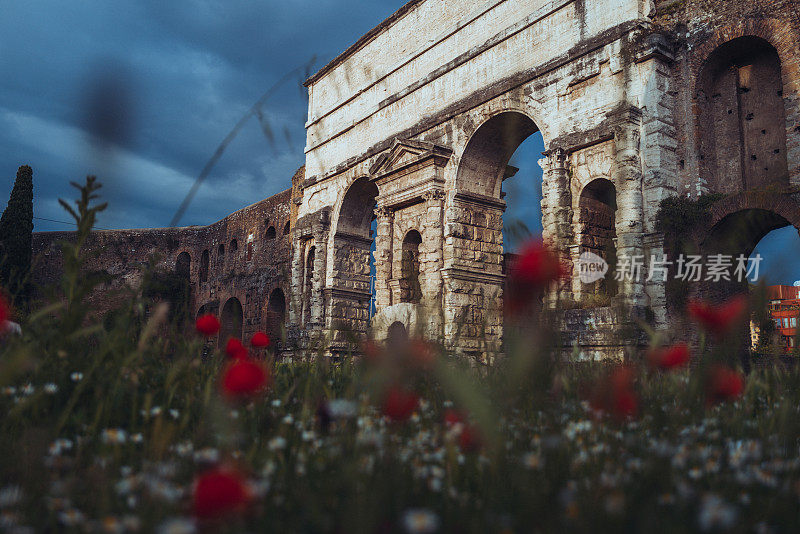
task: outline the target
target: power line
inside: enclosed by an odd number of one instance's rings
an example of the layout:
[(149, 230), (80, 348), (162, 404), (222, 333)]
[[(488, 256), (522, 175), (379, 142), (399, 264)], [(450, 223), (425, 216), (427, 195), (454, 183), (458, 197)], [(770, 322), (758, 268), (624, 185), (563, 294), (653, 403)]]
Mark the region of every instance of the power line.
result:
[[(33, 219), (46, 221), (58, 223), (67, 225), (71, 226), (75, 226), (76, 222), (70, 222), (58, 220), (39, 217), (34, 216)], [(102, 230), (113, 230), (111, 229), (104, 228), (96, 226), (95, 226), (92, 228)]]

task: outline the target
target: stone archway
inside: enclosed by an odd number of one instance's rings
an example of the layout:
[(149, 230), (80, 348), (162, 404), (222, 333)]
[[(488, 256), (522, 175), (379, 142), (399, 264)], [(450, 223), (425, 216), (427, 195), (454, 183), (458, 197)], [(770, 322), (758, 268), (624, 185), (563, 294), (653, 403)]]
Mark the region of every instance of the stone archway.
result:
[(226, 301), (222, 309), (220, 320), (221, 326), (219, 336), (219, 346), (223, 349), (229, 338), (234, 338), (241, 339), (243, 326), (243, 309), (241, 303), (238, 298), (232, 297)]
[(778, 185), (788, 185), (787, 141), (783, 85), (781, 78), (781, 61), (776, 49), (767, 40), (754, 36), (742, 36), (719, 45), (707, 57), (697, 79), (695, 96), (699, 111), (697, 119), (701, 160), (701, 174), (714, 191), (727, 193)]
[(581, 293), (592, 295), (601, 301), (617, 295), (617, 285), (614, 275), (616, 263), (616, 212), (617, 208), (616, 189), (610, 179), (598, 178), (587, 184), (581, 192), (579, 199), (578, 228), (578, 242), (580, 246), (580, 252), (590, 252), (600, 257), (608, 263), (609, 267), (607, 275), (599, 280), (591, 284), (581, 284)]
[(276, 288), (270, 293), (266, 307), (265, 320), (265, 331), (269, 334), (270, 338), (276, 342), (281, 342), (284, 340), (286, 311), (286, 300), (284, 292), (280, 288)]
[[(461, 156), (456, 177), (456, 191), (453, 204), (457, 215), (449, 227), (444, 239), (460, 254), (454, 254), (451, 262), (444, 264), (448, 291), (463, 298), (451, 299), (444, 309), (445, 323), (461, 330), (459, 350), (472, 357), (483, 359), (500, 352), (503, 334), (503, 291), (505, 283), (505, 260), (503, 238), (503, 214), (506, 206), (501, 194), (503, 181), (513, 176), (517, 170), (508, 165), (510, 158), (525, 139), (540, 130), (530, 117), (518, 111), (505, 111), (491, 117), (478, 127), (470, 138)], [(551, 230), (544, 221), (545, 231)]]
[(377, 202), (378, 188), (374, 182), (364, 176), (355, 180), (348, 188), (343, 196), (336, 221), (333, 239), (333, 276), (326, 300), (330, 310), (330, 324), (334, 329), (334, 344), (345, 342), (347, 330), (362, 334), (367, 332), (370, 302), (372, 298), (371, 267), (374, 237), (371, 224), (375, 218), (374, 210)]
[[(739, 256), (749, 257), (760, 240), (774, 230), (792, 225), (800, 233), (800, 201), (790, 193), (770, 193), (755, 191), (746, 191), (725, 198), (715, 203), (711, 209), (711, 218), (707, 229), (700, 238), (700, 250), (705, 256), (721, 254), (733, 262), (732, 271), (736, 267)], [(700, 284), (696, 291), (699, 295), (710, 300), (720, 300), (738, 292), (746, 292), (748, 288), (746, 280), (731, 279), (733, 280)]]

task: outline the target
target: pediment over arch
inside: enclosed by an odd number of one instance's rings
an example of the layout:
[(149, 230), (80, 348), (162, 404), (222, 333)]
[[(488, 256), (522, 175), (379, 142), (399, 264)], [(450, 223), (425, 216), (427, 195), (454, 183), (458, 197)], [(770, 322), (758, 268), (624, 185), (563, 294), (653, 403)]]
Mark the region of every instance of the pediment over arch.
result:
[(430, 163), (443, 167), (449, 160), (453, 150), (448, 148), (428, 142), (406, 139), (395, 139), (391, 148), (380, 155), (370, 169), (370, 174), (373, 180), (408, 169), (413, 166), (421, 164)]

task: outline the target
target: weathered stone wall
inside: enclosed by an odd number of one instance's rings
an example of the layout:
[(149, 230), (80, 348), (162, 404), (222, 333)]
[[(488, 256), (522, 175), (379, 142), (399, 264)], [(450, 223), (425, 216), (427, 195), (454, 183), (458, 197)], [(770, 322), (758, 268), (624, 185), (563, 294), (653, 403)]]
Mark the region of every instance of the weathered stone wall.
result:
[[(545, 238), (573, 263), (583, 250), (610, 251), (621, 257), (643, 256), (646, 276), (650, 257), (664, 255), (663, 237), (654, 230), (659, 201), (677, 193), (728, 192), (774, 184), (798, 184), (800, 129), (798, 125), (798, 13), (796, 1), (758, 0), (754, 2), (617, 0), (525, 1), (413, 0), (308, 80), (307, 167), (300, 217), (331, 216), (313, 237), (324, 256), (325, 277), (314, 281), (320, 293), (350, 278), (340, 266), (356, 252), (339, 250), (335, 233), (340, 218), (348, 216), (344, 196), (353, 184), (368, 180), (378, 186), (373, 200), (378, 227), (375, 237), (377, 325), (384, 327), (401, 315), (419, 324), (419, 316), (439, 317), (426, 322), (427, 329), (464, 353), (488, 358), (502, 348), (503, 255), (503, 181), (514, 177), (507, 161), (525, 137), (540, 130), (545, 142), (542, 212)], [(657, 327), (668, 326), (664, 280), (645, 278), (617, 283), (611, 308), (575, 312), (562, 323), (570, 330), (576, 322), (606, 324), (644, 316)], [(412, 227), (422, 234), (420, 281), (431, 299), (418, 305), (403, 303), (402, 240)], [(581, 308), (588, 290), (575, 278), (547, 297), (547, 304)], [(712, 55), (723, 43), (742, 36), (756, 36), (776, 49), (772, 56), (765, 46), (744, 57), (735, 49)], [(565, 340), (620, 354), (625, 344), (641, 342), (634, 330), (626, 341), (603, 336)], [(614, 193), (613, 203), (592, 204), (584, 193), (598, 179)], [(735, 85), (718, 73), (728, 61), (739, 69)], [(720, 101), (738, 98), (736, 113), (719, 115)], [(743, 138), (731, 139), (733, 118)], [(721, 79), (728, 85), (720, 97), (715, 89)], [(363, 328), (362, 319), (350, 323), (357, 331)], [(337, 319), (346, 316), (337, 304)], [(711, 92), (707, 103), (700, 91)], [(740, 177), (726, 178), (738, 169)], [(767, 91), (770, 98), (754, 98)]]
[[(138, 288), (142, 280), (142, 268), (155, 258), (159, 270), (175, 271), (178, 255), (188, 253), (190, 260), (191, 309), (195, 316), (200, 310), (221, 313), (227, 301), (237, 299), (243, 310), (243, 329), (232, 333), (248, 337), (258, 330), (273, 330), (273, 334), (279, 333), (280, 325), (271, 323), (268, 311), (270, 297), (284, 300), (290, 293), (290, 257), (292, 229), (295, 225), (296, 205), (291, 197), (295, 187), (240, 210), (217, 222), (204, 227), (100, 231), (92, 232), (84, 247), (90, 258), (86, 266), (87, 270), (104, 272), (112, 276), (111, 282), (89, 296), (92, 307), (99, 315), (118, 306), (125, 295), (119, 290), (126, 286)], [(33, 242), (35, 263), (32, 276), (35, 284), (43, 287), (56, 283), (64, 268), (58, 241), (74, 239), (74, 232), (41, 232), (34, 234)], [(298, 183), (302, 181), (302, 167), (293, 180)]]

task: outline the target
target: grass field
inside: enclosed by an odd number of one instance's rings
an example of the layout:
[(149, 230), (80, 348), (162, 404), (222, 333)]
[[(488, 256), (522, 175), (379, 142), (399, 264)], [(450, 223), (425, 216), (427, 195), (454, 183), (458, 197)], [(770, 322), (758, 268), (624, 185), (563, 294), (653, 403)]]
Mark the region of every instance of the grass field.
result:
[[(35, 306), (22, 323), (23, 335), (4, 338), (0, 350), (0, 529), (10, 532), (84, 531), (123, 532), (265, 531), (270, 532), (684, 532), (786, 532), (800, 529), (800, 374), (796, 368), (762, 366), (745, 377), (720, 335), (735, 322), (731, 309), (698, 308), (691, 312), (702, 328), (722, 341), (693, 353), (679, 344), (652, 350), (644, 359), (620, 364), (570, 364), (554, 357), (544, 334), (530, 331), (518, 347), (493, 366), (470, 366), (431, 341), (415, 340), (392, 351), (368, 343), (340, 362), (311, 357), (306, 361), (274, 362), (270, 348), (245, 343), (204, 357), (204, 334), (171, 318), (166, 308), (132, 291), (124, 308), (105, 318), (94, 317), (83, 301), (96, 282), (81, 273), (80, 239), (65, 246), (66, 271), (56, 299)], [(78, 210), (79, 227), (88, 232), (94, 217), (90, 190)], [(213, 319), (197, 327), (213, 336)]]

